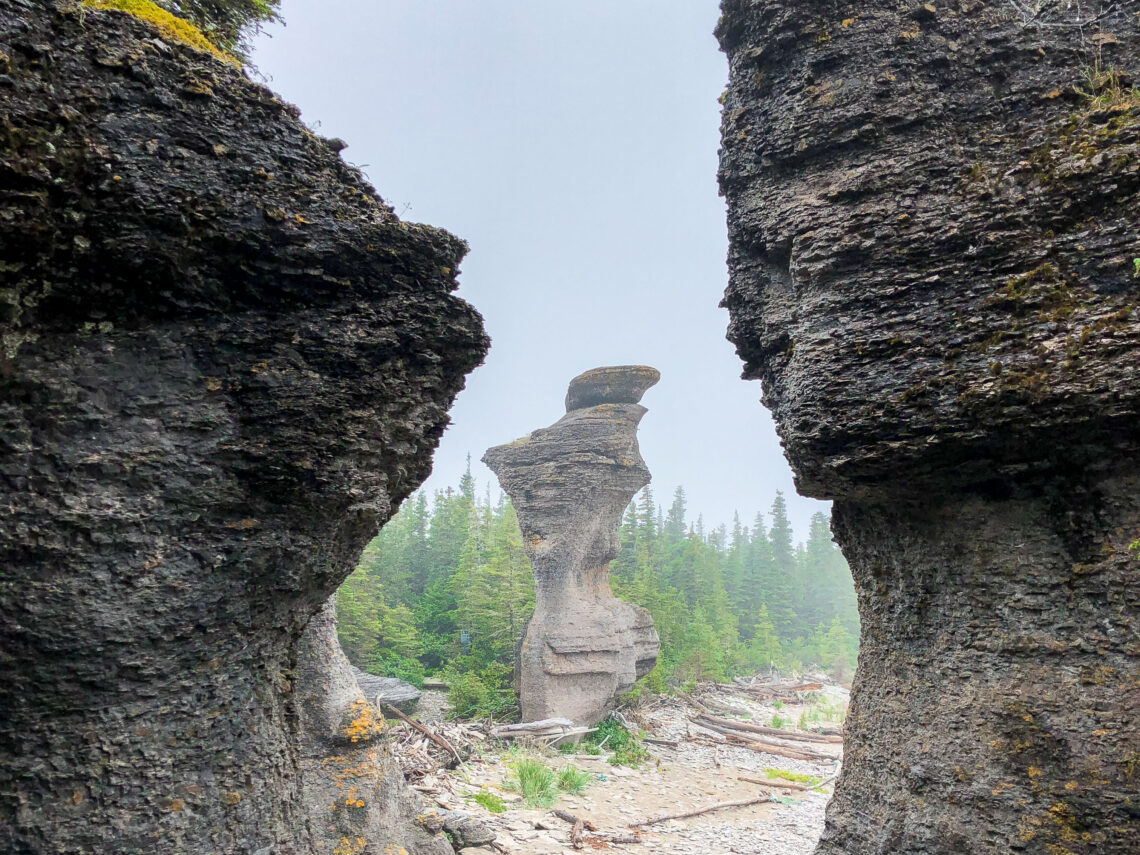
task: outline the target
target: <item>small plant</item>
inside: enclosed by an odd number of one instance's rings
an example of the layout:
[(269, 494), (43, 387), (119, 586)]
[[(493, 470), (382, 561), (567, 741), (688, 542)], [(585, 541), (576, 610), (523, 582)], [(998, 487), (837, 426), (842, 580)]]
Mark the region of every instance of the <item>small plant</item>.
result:
[(1123, 76), (1113, 68), (1106, 70), (1100, 69), (1099, 62), (1084, 69), (1084, 88), (1074, 87), (1074, 90), (1088, 101), (1089, 110), (1123, 110), (1140, 105), (1140, 88), (1125, 85)]
[(769, 778), (773, 778), (785, 780), (810, 786), (814, 786), (820, 784), (820, 779), (810, 775), (773, 768), (764, 768), (763, 771)]
[(771, 727), (779, 729), (784, 727), (784, 725), (789, 721), (784, 719), (778, 715), (773, 715), (770, 724)]
[(490, 792), (482, 791), (471, 796), (471, 799), (492, 813), (498, 814), (506, 811), (506, 805), (499, 796)]
[(584, 792), (594, 780), (594, 775), (575, 766), (569, 764), (558, 770), (556, 782), (557, 787), (560, 791), (570, 794), (578, 794)]
[(580, 749), (586, 754), (600, 754), (603, 747), (613, 752), (613, 756), (609, 758), (610, 764), (617, 766), (636, 766), (649, 759), (649, 755), (643, 746), (639, 736), (633, 733), (611, 717), (600, 722), (596, 730), (585, 737), (580, 744)]
[(512, 765), (513, 774), (505, 783), (506, 787), (519, 793), (526, 805), (536, 808), (546, 808), (553, 804), (557, 796), (556, 777), (554, 771), (536, 759), (522, 759)]
[(1133, 259), (1134, 271), (1134, 278), (1140, 278), (1140, 257)]
[(774, 707), (778, 710), (783, 708), (784, 704), (781, 700), (777, 700), (775, 701), (774, 702)]

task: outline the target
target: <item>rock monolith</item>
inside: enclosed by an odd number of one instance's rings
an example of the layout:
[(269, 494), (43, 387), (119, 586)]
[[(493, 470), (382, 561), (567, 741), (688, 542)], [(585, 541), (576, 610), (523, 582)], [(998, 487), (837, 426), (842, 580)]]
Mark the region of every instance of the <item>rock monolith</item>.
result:
[[(306, 626), (354, 566), (367, 540), (426, 476), (452, 400), (488, 347), (479, 315), (452, 294), (465, 245), (447, 232), (401, 221), (329, 141), (312, 134), (290, 106), (228, 64), (170, 38), (133, 16), (45, 0), (0, 0), (0, 851), (14, 853), (311, 855), (316, 852), (439, 852), (442, 839), (409, 831), (407, 812), (388, 812), (403, 784), (379, 758), (358, 773), (371, 779), (336, 811), (366, 813), (371, 834), (332, 838), (305, 794), (315, 792), (310, 773), (353, 776), (336, 758), (354, 757), (371, 724), (341, 717), (359, 693), (334, 657), (331, 624), (318, 620), (308, 640), (330, 652), (314, 667), (299, 643)], [(324, 718), (301, 708), (326, 693)]]
[(617, 697), (654, 666), (660, 644), (648, 611), (615, 598), (609, 585), (609, 563), (618, 553), (618, 532), (623, 514), (633, 496), (651, 480), (638, 448), (637, 427), (647, 410), (638, 403), (645, 391), (659, 380), (659, 372), (643, 365), (597, 368), (573, 379), (566, 398), (567, 414), (555, 424), (509, 444), (488, 449), (482, 460), (494, 471), (514, 505), (535, 579), (535, 608), (520, 645), (518, 680), (523, 722), (560, 717), (588, 726), (603, 718)]
[(1140, 839), (1140, 546), (1140, 98), (1135, 87), (1140, 46), (1136, 3), (1078, 3), (725, 0), (718, 35), (731, 65), (724, 101), (721, 186), (728, 203), (731, 337), (745, 363), (745, 377), (760, 379), (801, 493), (834, 500), (834, 530), (854, 573), (861, 615), (861, 652), (845, 736), (845, 761), (819, 849), (825, 855), (1004, 853), (1133, 854)]

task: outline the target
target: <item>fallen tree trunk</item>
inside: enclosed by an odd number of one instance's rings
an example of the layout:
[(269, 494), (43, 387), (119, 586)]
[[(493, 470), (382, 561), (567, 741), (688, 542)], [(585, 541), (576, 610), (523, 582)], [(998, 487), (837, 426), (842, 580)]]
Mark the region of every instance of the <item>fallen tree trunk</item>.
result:
[(696, 723), (700, 724), (702, 719), (714, 724), (735, 730), (768, 735), (773, 735), (788, 740), (839, 744), (843, 742), (842, 737), (837, 736), (800, 732), (790, 732), (782, 729), (726, 719), (707, 715), (697, 718)]
[(807, 761), (835, 761), (834, 756), (805, 749), (795, 749), (767, 739), (761, 739), (751, 735), (741, 733), (725, 727), (705, 722), (695, 721), (697, 725), (724, 735), (729, 743), (780, 756)]
[(718, 803), (707, 807), (684, 813), (660, 816), (629, 824), (631, 828), (638, 828), (671, 820), (688, 818), (731, 807), (744, 807), (771, 801), (772, 796), (763, 796), (755, 798), (731, 802)]
[(490, 735), (494, 738), (501, 739), (510, 739), (527, 738), (546, 741), (559, 739), (574, 736), (579, 736), (592, 732), (597, 729), (577, 726), (571, 720), (563, 718), (551, 718), (532, 722), (497, 726), (491, 729)]
[(771, 788), (785, 789), (797, 791), (807, 791), (815, 788), (784, 781), (770, 781), (750, 778), (748, 777), (738, 776), (737, 780), (755, 784)]
[(812, 751), (794, 749), (769, 740), (757, 739), (727, 731), (724, 735), (730, 744), (735, 744), (761, 752), (783, 757), (811, 762), (830, 762), (836, 760), (834, 756)]

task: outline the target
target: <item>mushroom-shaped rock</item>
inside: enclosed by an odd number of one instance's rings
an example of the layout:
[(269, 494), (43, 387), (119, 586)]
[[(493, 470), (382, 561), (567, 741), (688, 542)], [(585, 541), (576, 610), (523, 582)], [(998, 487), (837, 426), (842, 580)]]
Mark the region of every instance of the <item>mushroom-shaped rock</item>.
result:
[(637, 447), (637, 427), (646, 410), (636, 401), (660, 377), (655, 369), (636, 366), (597, 369), (574, 379), (567, 400), (569, 412), (555, 424), (515, 442), (489, 449), (483, 457), (513, 502), (536, 580), (536, 605), (520, 646), (518, 678), (523, 721), (562, 717), (587, 725), (603, 718), (615, 698), (655, 665), (660, 642), (647, 611), (615, 598), (609, 586), (609, 562), (617, 555), (620, 520), (630, 500), (651, 478)]
[(570, 382), (565, 403), (567, 412), (607, 403), (639, 403), (645, 392), (659, 381), (661, 375), (656, 369), (646, 366), (613, 366), (593, 369), (577, 376)]

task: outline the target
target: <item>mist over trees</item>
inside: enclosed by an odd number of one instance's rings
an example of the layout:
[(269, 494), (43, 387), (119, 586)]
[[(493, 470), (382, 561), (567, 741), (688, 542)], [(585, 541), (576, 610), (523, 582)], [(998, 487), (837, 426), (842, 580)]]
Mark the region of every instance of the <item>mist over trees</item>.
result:
[[(777, 492), (767, 513), (757, 513), (750, 526), (735, 520), (708, 530), (701, 515), (692, 520), (683, 487), (678, 487), (667, 507), (661, 507), (648, 487), (629, 505), (621, 527), (619, 553), (610, 568), (614, 593), (651, 611), (662, 643), (658, 665), (643, 682), (654, 691), (703, 679), (723, 679), (773, 668), (826, 670), (843, 679), (851, 676), (857, 651), (858, 622), (853, 585), (844, 557), (832, 542), (827, 516), (815, 513), (805, 541), (798, 544), (788, 520), (785, 498)], [(504, 497), (492, 502), (488, 491), (479, 497), (469, 470), (455, 489), (412, 496), (365, 550), (359, 565), (338, 592), (338, 622), (342, 645), (351, 661), (363, 669), (420, 683), (426, 674), (441, 673), (465, 701), (463, 712), (484, 714), (509, 712), (513, 700), (508, 687), (518, 644), (534, 606), (533, 581), (514, 510)]]

